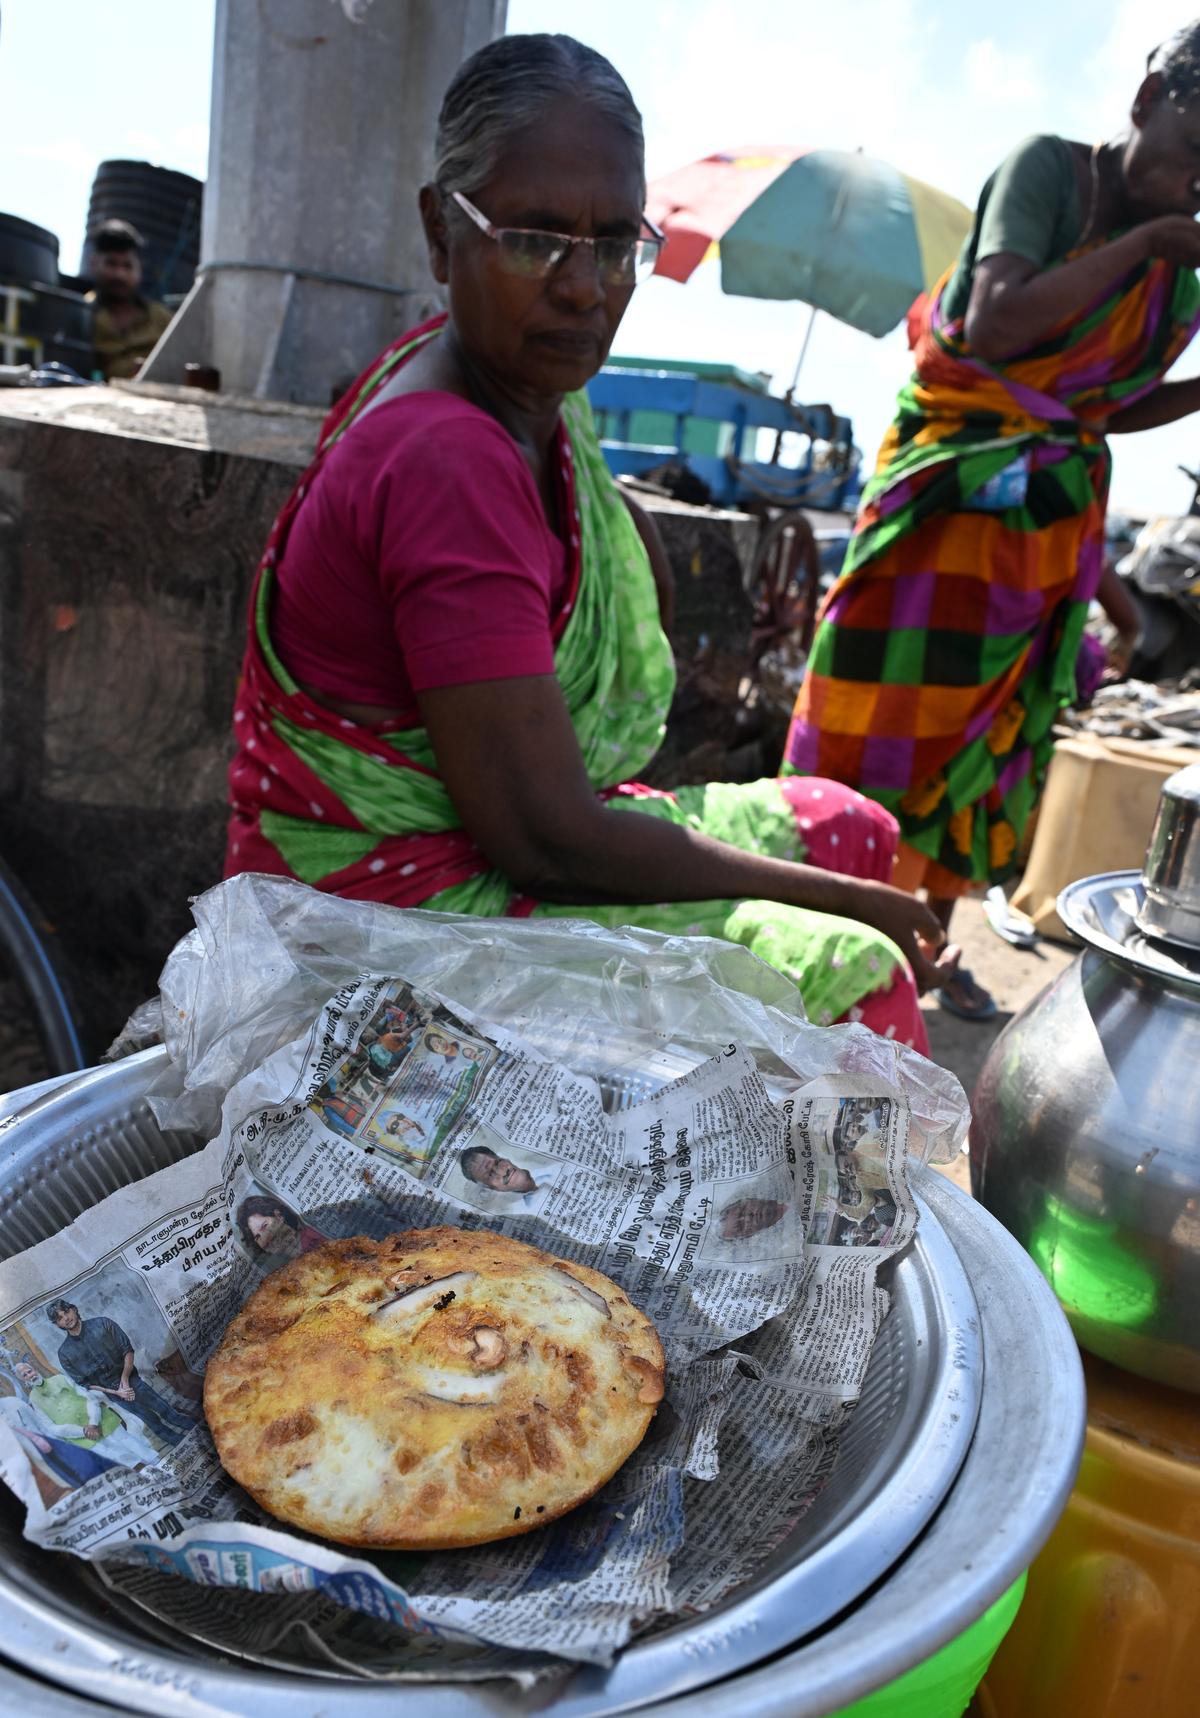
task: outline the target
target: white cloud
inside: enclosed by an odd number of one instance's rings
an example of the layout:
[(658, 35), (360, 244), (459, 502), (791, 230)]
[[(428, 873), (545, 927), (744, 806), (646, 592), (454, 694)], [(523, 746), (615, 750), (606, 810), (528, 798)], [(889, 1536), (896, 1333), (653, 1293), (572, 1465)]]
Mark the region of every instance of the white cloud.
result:
[(15, 152), (16, 158), (43, 162), (56, 167), (66, 168), (74, 172), (93, 172), (96, 164), (95, 147), (69, 135), (62, 135), (47, 143), (22, 145)]
[(154, 133), (134, 128), (125, 132), (122, 147), (129, 152), (130, 158), (143, 159), (152, 163), (160, 163), (165, 153), (164, 145), (160, 137)]
[(1178, 0), (1117, 0), (1110, 8), (1111, 17), (1107, 30), (1095, 52), (1085, 64), (1082, 82), (1091, 89), (1098, 112), (1102, 114), (1101, 131), (1118, 128), (1125, 121), (1134, 94), (1143, 75), (1147, 55), (1188, 21), (1191, 9), (1182, 14)]
[(645, 105), (650, 172), (657, 173), (723, 145), (762, 142), (809, 144), (885, 153), (903, 130), (914, 88), (919, 88), (930, 32), (913, 0), (844, 0), (839, 7), (775, 9), (756, 27), (749, 12), (744, 27), (731, 27), (729, 6), (674, 3), (645, 8), (647, 53), (641, 71), (628, 68), (636, 97)]
[(1034, 107), (1045, 99), (1044, 86), (1032, 53), (1002, 49), (992, 37), (969, 43), (964, 58), (967, 93), (975, 100), (997, 104), (1011, 111), (1015, 107)]
[(207, 173), (209, 126), (197, 121), (174, 126), (169, 135), (138, 129), (126, 130), (121, 146), (131, 157), (204, 178)]

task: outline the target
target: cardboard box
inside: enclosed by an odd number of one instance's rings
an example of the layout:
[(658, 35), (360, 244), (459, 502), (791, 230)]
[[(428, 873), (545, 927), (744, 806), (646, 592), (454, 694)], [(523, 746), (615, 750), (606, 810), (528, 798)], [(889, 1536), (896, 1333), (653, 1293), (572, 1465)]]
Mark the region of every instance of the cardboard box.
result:
[(1177, 769), (1200, 762), (1200, 750), (1082, 734), (1059, 741), (1049, 770), (1028, 862), (1011, 905), (1031, 918), (1042, 936), (1072, 941), (1055, 910), (1056, 897), (1070, 882), (1109, 871), (1141, 868), (1154, 821), (1162, 785)]

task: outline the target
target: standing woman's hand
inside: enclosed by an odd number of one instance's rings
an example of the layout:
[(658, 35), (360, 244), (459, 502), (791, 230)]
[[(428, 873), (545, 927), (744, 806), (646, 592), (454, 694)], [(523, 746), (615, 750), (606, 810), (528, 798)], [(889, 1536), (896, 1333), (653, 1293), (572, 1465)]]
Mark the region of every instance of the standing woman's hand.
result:
[(1145, 247), (1144, 253), (1147, 257), (1161, 259), (1182, 267), (1200, 268), (1200, 223), (1186, 214), (1160, 216), (1134, 229)]

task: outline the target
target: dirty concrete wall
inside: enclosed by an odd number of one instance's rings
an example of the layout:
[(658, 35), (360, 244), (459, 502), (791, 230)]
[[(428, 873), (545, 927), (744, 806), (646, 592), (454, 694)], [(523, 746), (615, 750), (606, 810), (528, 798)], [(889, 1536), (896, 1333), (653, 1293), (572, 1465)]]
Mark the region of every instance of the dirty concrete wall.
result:
[[(135, 1004), (151, 992), (166, 951), (191, 926), (187, 898), (219, 880), (224, 846), (224, 779), (229, 753), (229, 715), (242, 651), (249, 582), (269, 526), (312, 448), (319, 416), (302, 408), (256, 408), (164, 388), (0, 395), (0, 849), (55, 925), (75, 971), (93, 1043), (102, 1047)], [(658, 513), (679, 586), (675, 647), (682, 672), (666, 744), (648, 777), (659, 785), (722, 774), (719, 762), (733, 738), (733, 701), (745, 664), (751, 614), (743, 574), (756, 527), (734, 515), (715, 520), (668, 504)]]

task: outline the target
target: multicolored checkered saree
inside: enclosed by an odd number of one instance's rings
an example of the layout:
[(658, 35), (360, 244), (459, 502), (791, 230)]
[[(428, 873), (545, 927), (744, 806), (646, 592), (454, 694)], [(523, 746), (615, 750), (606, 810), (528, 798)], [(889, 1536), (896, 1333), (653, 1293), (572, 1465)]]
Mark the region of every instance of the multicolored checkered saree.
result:
[(1075, 694), (1075, 666), (1088, 606), (1100, 582), (1110, 458), (1102, 435), (1106, 418), (1156, 387), (1200, 324), (1200, 288), (1193, 273), (1156, 260), (1140, 266), (1073, 321), (1013, 358), (990, 366), (970, 354), (961, 320), (946, 321), (940, 307), (949, 276), (913, 308), (909, 330), (916, 363), (865, 494), (841, 575), (826, 601), (790, 729), (784, 769), (852, 784), (895, 814), (905, 842), (959, 880), (1000, 881), (1010, 874), (1049, 762), (1055, 715)]

